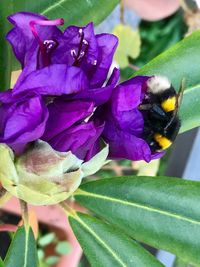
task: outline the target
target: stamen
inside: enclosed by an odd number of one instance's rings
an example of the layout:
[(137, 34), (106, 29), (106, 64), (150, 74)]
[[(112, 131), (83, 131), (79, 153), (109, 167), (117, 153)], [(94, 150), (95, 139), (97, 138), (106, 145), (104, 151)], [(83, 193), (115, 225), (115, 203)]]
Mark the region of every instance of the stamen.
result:
[(50, 63), (49, 62), (48, 58), (46, 58), (46, 53), (49, 53), (51, 49), (55, 47), (58, 44), (52, 40), (44, 40), (46, 41), (41, 40), (36, 28), (36, 25), (45, 26), (54, 26), (63, 25), (64, 23), (64, 19), (62, 18), (58, 18), (60, 19), (50, 20), (40, 20), (30, 21), (29, 26), (30, 24), (30, 28), (35, 38), (38, 40), (41, 52), (44, 65), (46, 66)]
[(75, 49), (73, 49), (69, 52), (71, 52), (71, 56), (74, 57), (76, 57), (76, 53)]
[(87, 40), (84, 39), (84, 32), (82, 28), (80, 28), (78, 32), (79, 32), (80, 40), (80, 41), (77, 53), (75, 52), (76, 53), (72, 52), (75, 50), (71, 50), (71, 55), (73, 56), (74, 60), (73, 66), (78, 66), (80, 62), (80, 61), (84, 56), (87, 52), (88, 47), (88, 43)]
[(92, 65), (97, 65), (97, 60), (94, 60), (92, 63)]
[(88, 45), (88, 44), (87, 40), (83, 39), (83, 43), (84, 45)]
[(84, 50), (83, 52), (82, 50), (80, 53), (79, 59), (83, 57), (85, 54)]
[(80, 28), (79, 31), (79, 35), (82, 36), (83, 34), (83, 29)]
[(52, 40), (46, 40), (42, 43), (44, 44), (46, 49), (46, 53), (49, 54), (53, 49), (57, 47), (58, 43), (56, 41)]

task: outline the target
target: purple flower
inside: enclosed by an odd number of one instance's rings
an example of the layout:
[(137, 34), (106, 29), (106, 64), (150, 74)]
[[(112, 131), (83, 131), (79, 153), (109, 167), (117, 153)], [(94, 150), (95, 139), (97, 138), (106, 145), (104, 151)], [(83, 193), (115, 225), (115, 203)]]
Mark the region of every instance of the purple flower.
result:
[(0, 94), (0, 143), (4, 143), (10, 146), (14, 150), (16, 154), (20, 154), (24, 152), (30, 142), (41, 139), (47, 142), (56, 150), (62, 152), (70, 151), (80, 159), (87, 161), (91, 159), (94, 155), (100, 151), (100, 136), (104, 128), (104, 124), (98, 124), (93, 121), (92, 116), (96, 107), (93, 102), (78, 100), (67, 100), (62, 97), (42, 97), (32, 89), (32, 90), (16, 95), (13, 94), (13, 90), (9, 90)]
[(63, 33), (55, 26), (63, 24), (63, 19), (58, 19), (51, 21), (43, 16), (26, 12), (21, 12), (9, 16), (8, 19), (15, 27), (7, 34), (7, 39), (10, 43), (17, 58), (22, 65), (23, 71), (17, 83), (14, 88), (14, 95), (33, 88), (41, 94), (52, 95), (69, 95), (75, 99), (83, 99), (95, 102), (96, 105), (103, 104), (109, 99), (113, 89), (119, 78), (119, 71), (115, 68), (107, 84), (105, 83), (112, 62), (113, 56), (117, 46), (117, 37), (111, 34), (101, 34), (95, 35), (92, 22), (83, 27), (69, 26)]
[(95, 124), (92, 120), (88, 121), (89, 117), (91, 116), (94, 111), (94, 103), (90, 102), (80, 101), (69, 101), (61, 99), (57, 99), (48, 105), (49, 115), (49, 119), (48, 119), (45, 132), (41, 139), (49, 143), (55, 150), (63, 152), (70, 150), (74, 154), (80, 159), (88, 160), (94, 156), (100, 149), (96, 150), (95, 148), (99, 145), (99, 138), (103, 130), (104, 125), (99, 125)]
[[(43, 101), (40, 95), (39, 95), (34, 92), (30, 92), (22, 97), (13, 97), (11, 90), (7, 91), (7, 92), (0, 95), (0, 143), (6, 143), (14, 150), (16, 154), (20, 154), (24, 149), (27, 143), (31, 142), (36, 140), (42, 136), (45, 130), (46, 122), (48, 118), (48, 110)], [(4, 102), (1, 101), (4, 100)]]
[(107, 80), (108, 73), (117, 44), (117, 39), (114, 35), (108, 34), (95, 35), (92, 22), (83, 27), (70, 26), (63, 32), (55, 26), (63, 24), (63, 19), (49, 20), (43, 16), (31, 13), (22, 12), (9, 16), (8, 20), (15, 26), (7, 35), (7, 39), (12, 46), (15, 55), (22, 65), (22, 72), (13, 89), (0, 94), (0, 142), (5, 143), (11, 147), (17, 155), (23, 153), (29, 144), (34, 141), (41, 139), (47, 142), (56, 150), (62, 152), (71, 151), (80, 159), (86, 161), (90, 159), (100, 151), (100, 137), (104, 128), (104, 122), (98, 123), (92, 119), (96, 106), (107, 102), (119, 78), (119, 70), (114, 69), (109, 79)]
[(146, 83), (150, 77), (144, 76), (137, 76), (117, 86), (113, 91), (110, 101), (106, 104), (96, 110), (95, 117), (99, 120), (105, 122), (105, 127), (102, 135), (104, 139), (109, 145), (110, 154), (108, 155), (112, 158), (117, 159), (121, 159), (123, 158), (133, 160), (144, 160), (148, 162), (152, 159), (158, 158), (162, 156), (164, 152), (152, 154), (151, 150), (148, 144), (144, 138), (144, 114), (138, 110), (138, 106), (141, 104), (145, 97), (145, 93), (147, 88)]
[(62, 32), (55, 26), (63, 24), (63, 19), (49, 20), (43, 16), (31, 13), (22, 12), (11, 15), (8, 19), (15, 27), (7, 34), (7, 39), (10, 43), (17, 58), (22, 66), (22, 72), (13, 89), (0, 94), (0, 142), (8, 144), (17, 154), (22, 153), (31, 142), (41, 139), (51, 145), (54, 150), (61, 152), (70, 151), (81, 160), (88, 161), (100, 151), (100, 142), (102, 138), (109, 144), (110, 157), (117, 159), (124, 158), (132, 160), (144, 160), (148, 162), (152, 159), (159, 157), (164, 153), (152, 153), (150, 148), (144, 137), (144, 119), (145, 113), (138, 109), (139, 105), (145, 101), (147, 87), (146, 83), (149, 77), (145, 76), (139, 76), (131, 79), (115, 87), (119, 78), (119, 70), (115, 68), (108, 79), (108, 74), (117, 45), (117, 38), (110, 34), (101, 34), (95, 35), (92, 22), (83, 27), (70, 26)]

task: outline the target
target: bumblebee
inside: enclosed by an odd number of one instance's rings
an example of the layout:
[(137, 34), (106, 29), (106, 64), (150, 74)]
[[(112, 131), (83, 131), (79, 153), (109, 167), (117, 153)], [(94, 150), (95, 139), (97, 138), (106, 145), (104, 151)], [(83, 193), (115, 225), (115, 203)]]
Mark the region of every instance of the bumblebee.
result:
[(143, 112), (144, 118), (144, 138), (150, 146), (152, 153), (158, 152), (166, 149), (173, 143), (175, 139), (178, 134), (181, 124), (178, 114), (178, 111), (181, 103), (183, 92), (183, 80), (178, 93), (176, 92), (174, 88), (166, 77), (158, 76), (154, 76), (147, 81), (147, 90), (144, 101), (139, 107), (139, 110)]

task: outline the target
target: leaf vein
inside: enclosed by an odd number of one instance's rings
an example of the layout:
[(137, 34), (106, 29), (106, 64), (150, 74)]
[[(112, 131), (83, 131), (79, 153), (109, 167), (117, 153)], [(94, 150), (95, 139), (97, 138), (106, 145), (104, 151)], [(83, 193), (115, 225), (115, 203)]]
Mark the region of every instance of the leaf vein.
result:
[(96, 194), (81, 190), (82, 189), (78, 189), (75, 195), (84, 195), (109, 201), (119, 203), (123, 205), (132, 206), (136, 208), (139, 208), (150, 211), (151, 212), (159, 213), (163, 215), (175, 218), (179, 220), (186, 221), (190, 223), (200, 225), (200, 221), (197, 221), (184, 216), (179, 215), (171, 212), (166, 211), (156, 208), (148, 206), (145, 206), (141, 204), (137, 203), (135, 203), (119, 199), (102, 195), (98, 194)]
[(42, 10), (41, 14), (44, 15), (52, 10), (57, 7), (63, 8), (65, 11), (65, 8), (61, 5), (66, 2), (68, 1), (66, 0), (61, 0), (55, 3), (56, 4), (51, 5), (43, 11)]
[(104, 249), (107, 249), (110, 254), (119, 262), (122, 267), (127, 267), (127, 266), (123, 261), (122, 259), (118, 257), (114, 251), (94, 232), (89, 226), (82, 221), (78, 215), (74, 216), (70, 215), (81, 224), (82, 224), (83, 227), (87, 229), (90, 234), (91, 232), (91, 236), (92, 234), (96, 240), (106, 248)]

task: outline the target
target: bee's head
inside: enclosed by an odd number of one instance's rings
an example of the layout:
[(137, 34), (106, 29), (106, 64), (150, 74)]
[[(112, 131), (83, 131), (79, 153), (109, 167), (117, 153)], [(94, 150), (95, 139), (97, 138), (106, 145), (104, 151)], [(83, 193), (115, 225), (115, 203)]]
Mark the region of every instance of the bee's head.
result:
[(147, 92), (150, 93), (155, 94), (160, 93), (171, 87), (171, 83), (170, 82), (166, 77), (162, 76), (154, 76), (150, 78), (149, 78), (147, 82)]

